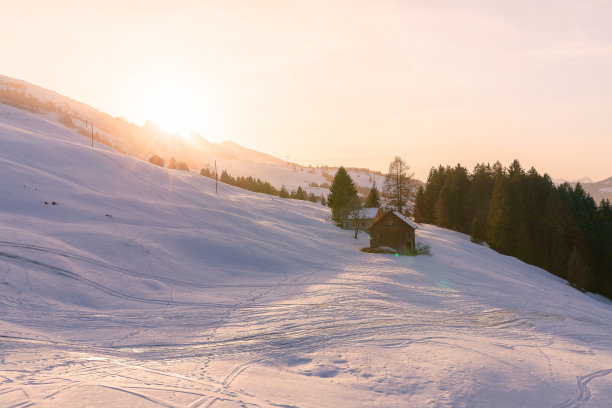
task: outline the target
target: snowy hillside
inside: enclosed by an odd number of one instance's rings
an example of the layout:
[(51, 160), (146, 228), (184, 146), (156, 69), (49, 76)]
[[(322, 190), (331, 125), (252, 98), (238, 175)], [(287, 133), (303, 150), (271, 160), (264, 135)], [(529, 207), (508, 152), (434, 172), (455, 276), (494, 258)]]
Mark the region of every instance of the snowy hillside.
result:
[(329, 210), (320, 205), (251, 193), (222, 184), (216, 195), (213, 180), (192, 174), (160, 168), (101, 147), (91, 148), (80, 135), (43, 116), (0, 105), (0, 406), (23, 406), (308, 407), (608, 407), (612, 398), (612, 304), (577, 292), (558, 277), (470, 242), (468, 236), (426, 225), (417, 231), (417, 239), (431, 245), (433, 257), (398, 257), (359, 252), (369, 241), (364, 233), (355, 241), (351, 233), (337, 228), (329, 221)]
[[(145, 160), (155, 154), (163, 158), (167, 166), (170, 157), (174, 157), (179, 161), (185, 161), (193, 172), (199, 173), (200, 169), (206, 167), (213, 169), (216, 160), (219, 173), (225, 170), (235, 177), (242, 176), (246, 177), (250, 176), (269, 182), (278, 189), (284, 184), (291, 191), (300, 186), (310, 193), (327, 195), (330, 191), (325, 187), (321, 188), (309, 186), (312, 182), (318, 185), (330, 182), (329, 177), (325, 178), (322, 168), (310, 168), (288, 162), (261, 152), (246, 148), (230, 141), (215, 143), (209, 142), (204, 135), (193, 133), (186, 139), (177, 135), (170, 135), (164, 132), (152, 122), (148, 122), (142, 127), (129, 123), (124, 119), (114, 118), (87, 105), (46, 89), (24, 81), (0, 75), (0, 103), (5, 102), (27, 110), (34, 110), (41, 114), (46, 111), (48, 102), (61, 111), (48, 112), (43, 115), (47, 120), (60, 124), (62, 117), (70, 117), (71, 129), (89, 137), (90, 130), (94, 132), (97, 144), (106, 144), (134, 157)], [(358, 186), (370, 188), (374, 179), (380, 188), (385, 177), (366, 171), (355, 171), (349, 172)], [(333, 177), (337, 169), (326, 169), (326, 173)], [(93, 129), (87, 126), (93, 122)]]
[(57, 93), (24, 81), (0, 75), (0, 102), (38, 113), (43, 112), (54, 113), (46, 116), (57, 121), (63, 117), (73, 130), (81, 132), (88, 137), (92, 131), (99, 142), (106, 144), (141, 159), (147, 159), (154, 154), (160, 155), (167, 163), (171, 156), (181, 161), (186, 161), (191, 168), (198, 170), (212, 161), (219, 159), (277, 165), (286, 163), (281, 159), (244, 147), (232, 142), (213, 143), (206, 140), (204, 136), (192, 132), (187, 138), (164, 132), (154, 122), (148, 121), (142, 127), (128, 122), (123, 118), (115, 118), (92, 107)]
[[(329, 194), (330, 177), (334, 176), (337, 170), (336, 168), (307, 167), (289, 163), (277, 165), (265, 163), (255, 163), (250, 161), (222, 159), (218, 161), (218, 171), (226, 170), (231, 176), (242, 176), (246, 177), (250, 176), (269, 182), (278, 189), (284, 184), (289, 190), (293, 190), (300, 186), (308, 192), (313, 193), (318, 196)], [(364, 171), (350, 170), (349, 173), (355, 184), (361, 187), (370, 188), (375, 180), (377, 186), (380, 190), (384, 184), (384, 176), (374, 173)], [(312, 187), (311, 182), (315, 184), (322, 187)], [(323, 175), (327, 173), (327, 178)]]

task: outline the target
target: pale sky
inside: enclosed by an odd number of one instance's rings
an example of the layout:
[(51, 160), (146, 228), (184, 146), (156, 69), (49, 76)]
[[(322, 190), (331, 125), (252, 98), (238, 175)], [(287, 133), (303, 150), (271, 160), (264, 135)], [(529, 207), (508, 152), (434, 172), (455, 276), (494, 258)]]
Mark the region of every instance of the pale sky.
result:
[(505, 166), (517, 157), (525, 167), (532, 167), (555, 178), (576, 179), (587, 176), (596, 181), (612, 175), (612, 0), (496, 1), (490, 0), (406, 1), (264, 1), (134, 1), (2, 0), (0, 7), (0, 73), (51, 89), (115, 116), (121, 115), (140, 125), (148, 118), (191, 127), (213, 142), (228, 139), (257, 150), (299, 163), (356, 166), (385, 171), (395, 155), (401, 155), (423, 181), (431, 166), (461, 163), (471, 169), (476, 162), (500, 160)]

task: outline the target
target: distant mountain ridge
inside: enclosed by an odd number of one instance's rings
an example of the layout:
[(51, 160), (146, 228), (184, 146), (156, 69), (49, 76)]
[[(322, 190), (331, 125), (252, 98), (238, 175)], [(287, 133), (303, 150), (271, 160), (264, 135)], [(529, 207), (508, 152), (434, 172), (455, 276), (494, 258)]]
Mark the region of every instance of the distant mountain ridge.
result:
[(609, 199), (612, 203), (612, 177), (597, 182), (585, 183), (580, 182), (583, 187), (594, 199), (597, 203), (603, 199)]
[[(324, 167), (303, 166), (296, 163), (291, 163), (268, 154), (244, 147), (232, 141), (225, 141), (218, 143), (211, 142), (201, 135), (193, 131), (188, 139), (165, 132), (150, 119), (142, 126), (131, 123), (123, 116), (115, 117), (58, 93), (18, 79), (0, 75), (0, 102), (9, 105), (47, 116), (47, 118), (80, 133), (90, 139), (92, 131), (95, 141), (109, 146), (121, 152), (145, 161), (155, 154), (160, 157), (167, 163), (172, 156), (178, 161), (186, 163), (190, 169), (197, 172), (202, 168), (213, 169), (216, 161), (219, 172), (226, 170), (233, 176), (250, 176), (268, 181), (278, 188), (284, 185), (291, 190), (300, 186), (309, 192), (318, 196), (329, 192), (325, 184), (329, 184), (338, 167)], [(382, 173), (365, 169), (347, 168), (356, 184), (363, 188), (370, 188), (374, 180), (380, 188), (385, 180)]]
[[(191, 170), (197, 172), (203, 168), (213, 169), (216, 162), (220, 174), (224, 169), (234, 176), (250, 176), (267, 181), (279, 189), (283, 184), (289, 189), (294, 189), (300, 186), (309, 193), (319, 196), (329, 194), (328, 186), (338, 167), (320, 167), (306, 166), (288, 162), (268, 154), (244, 147), (232, 141), (225, 141), (218, 143), (211, 142), (201, 135), (193, 131), (188, 139), (165, 132), (150, 119), (142, 126), (131, 123), (123, 116), (115, 117), (58, 93), (18, 79), (0, 75), (0, 102), (12, 106), (46, 116), (50, 120), (63, 125), (87, 138), (91, 137), (92, 130), (90, 126), (93, 122), (93, 137), (97, 143), (105, 144), (118, 151), (146, 161), (155, 154), (160, 157), (167, 163), (172, 156), (178, 161), (186, 163)], [(369, 189), (375, 181), (380, 189), (385, 181), (382, 173), (361, 168), (346, 167), (357, 186), (361, 189)], [(368, 194), (363, 190), (362, 195)]]
[[(602, 199), (606, 199), (612, 201), (612, 177), (607, 177), (609, 178), (599, 181), (593, 182), (590, 178), (586, 177), (576, 181), (568, 181), (570, 185), (574, 186), (580, 183), (584, 190), (592, 196), (596, 203), (599, 203)], [(559, 185), (567, 181), (561, 179), (553, 180), (556, 185)]]
[(90, 106), (55, 92), (32, 84), (25, 81), (0, 75), (0, 102), (23, 109), (54, 116), (65, 125), (88, 137), (92, 130), (87, 126), (93, 124), (94, 139), (101, 143), (106, 144), (118, 150), (144, 160), (155, 154), (167, 161), (172, 157), (187, 163), (190, 168), (197, 169), (209, 164), (212, 160), (234, 158), (251, 162), (279, 165), (287, 162), (270, 155), (246, 148), (234, 142), (213, 143), (193, 131), (188, 140), (181, 137), (167, 133), (150, 121), (141, 126), (131, 123), (122, 116), (115, 118)]

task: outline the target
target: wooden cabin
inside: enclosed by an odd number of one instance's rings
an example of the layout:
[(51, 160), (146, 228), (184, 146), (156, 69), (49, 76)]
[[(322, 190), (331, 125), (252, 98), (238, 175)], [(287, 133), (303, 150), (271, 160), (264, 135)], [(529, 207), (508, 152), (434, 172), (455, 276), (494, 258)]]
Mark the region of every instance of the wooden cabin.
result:
[(372, 207), (373, 208), (363, 208), (358, 212), (357, 216), (351, 214), (347, 216), (342, 219), (342, 228), (346, 230), (354, 230), (357, 228), (361, 231), (365, 231), (371, 227), (374, 222), (380, 218), (383, 214), (381, 209)]
[(415, 247), (415, 230), (419, 227), (413, 221), (396, 211), (392, 211), (385, 214), (374, 222), (367, 232), (370, 234), (370, 248), (379, 248), (383, 247), (392, 248), (398, 252), (402, 252), (408, 250), (413, 250)]

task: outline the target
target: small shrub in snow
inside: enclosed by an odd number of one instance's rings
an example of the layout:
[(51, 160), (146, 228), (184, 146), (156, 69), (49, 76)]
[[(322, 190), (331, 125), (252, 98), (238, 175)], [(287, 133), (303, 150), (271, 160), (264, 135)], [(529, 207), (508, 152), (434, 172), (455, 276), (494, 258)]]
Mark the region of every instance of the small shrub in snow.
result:
[(430, 246), (421, 242), (417, 242), (414, 251), (413, 255), (421, 255), (432, 256), (432, 254)]

